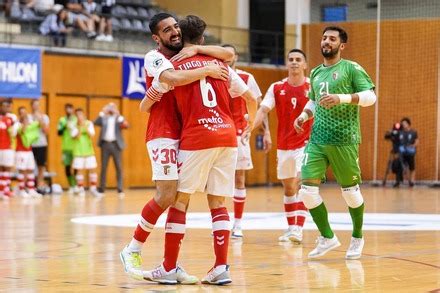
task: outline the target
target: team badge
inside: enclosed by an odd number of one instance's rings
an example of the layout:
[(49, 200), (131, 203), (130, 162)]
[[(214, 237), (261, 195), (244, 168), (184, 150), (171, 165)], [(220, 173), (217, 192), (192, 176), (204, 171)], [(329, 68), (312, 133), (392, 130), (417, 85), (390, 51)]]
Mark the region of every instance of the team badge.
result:
[(280, 95), (285, 95), (286, 94), (284, 89), (283, 89), (280, 91)]
[(339, 75), (338, 72), (334, 72), (332, 76), (333, 80), (334, 80), (338, 79)]
[(153, 66), (156, 68), (160, 66), (160, 64), (161, 66), (163, 62), (162, 58), (159, 58), (153, 61)]
[(164, 165), (166, 166), (163, 166), (164, 171), (164, 175), (168, 175), (169, 174), (170, 166), (168, 165)]

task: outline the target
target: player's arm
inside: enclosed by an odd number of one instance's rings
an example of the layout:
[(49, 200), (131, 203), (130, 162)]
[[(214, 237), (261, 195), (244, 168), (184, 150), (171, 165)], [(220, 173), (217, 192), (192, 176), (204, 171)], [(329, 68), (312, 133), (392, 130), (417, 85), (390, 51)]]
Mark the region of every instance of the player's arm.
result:
[(190, 70), (178, 70), (170, 69), (162, 72), (159, 77), (159, 82), (167, 84), (170, 87), (182, 86), (204, 78), (209, 76), (213, 78), (218, 79), (225, 81), (228, 80), (228, 70), (224, 67), (217, 64), (210, 64), (204, 67)]
[(249, 90), (248, 90), (241, 96), (245, 99), (248, 117), (247, 116), (248, 124), (251, 128), (252, 131), (255, 127), (255, 121), (257, 110), (258, 103), (257, 102), (257, 97)]
[(319, 104), (323, 107), (328, 109), (340, 104), (350, 104), (357, 105), (363, 107), (367, 107), (372, 105), (376, 102), (377, 98), (375, 93), (373, 89), (369, 89), (371, 90), (367, 90), (352, 94), (327, 94), (321, 97)]
[(159, 86), (155, 84), (154, 80), (152, 86), (149, 87), (144, 97), (140, 103), (139, 108), (141, 112), (145, 112), (149, 113), (151, 109), (151, 108), (154, 104), (155, 103), (160, 101), (163, 95), (163, 93), (156, 89)]
[(303, 132), (303, 124), (314, 116), (316, 106), (315, 101), (309, 99), (309, 100), (303, 109), (301, 114), (295, 119), (294, 124), (295, 130), (299, 133)]
[(93, 137), (95, 134), (95, 130), (92, 122), (90, 121), (88, 121), (87, 126), (87, 132), (89, 136), (89, 137)]
[(171, 62), (175, 62), (183, 60), (199, 54), (207, 55), (223, 61), (231, 61), (234, 57), (234, 55), (231, 51), (219, 46), (209, 45), (190, 45), (192, 46), (185, 47), (177, 54), (170, 59)]

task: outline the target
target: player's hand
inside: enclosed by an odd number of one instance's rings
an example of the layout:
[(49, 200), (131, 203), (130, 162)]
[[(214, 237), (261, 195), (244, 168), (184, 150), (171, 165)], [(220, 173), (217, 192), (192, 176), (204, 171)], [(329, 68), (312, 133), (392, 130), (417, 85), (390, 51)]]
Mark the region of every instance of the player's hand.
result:
[(294, 127), (297, 133), (302, 133), (304, 131), (303, 127), (304, 121), (305, 123), (304, 118), (300, 117), (297, 117), (294, 122)]
[(191, 46), (189, 47), (185, 47), (177, 54), (173, 56), (170, 60), (172, 62), (178, 62), (185, 59), (189, 58), (196, 55), (198, 53), (197, 48), (197, 46)]
[(340, 99), (338, 95), (334, 94), (326, 94), (322, 96), (321, 97), (319, 101), (319, 105), (327, 109), (329, 109), (335, 106), (340, 104)]
[(210, 64), (205, 67), (205, 70), (207, 70), (207, 76), (217, 79), (224, 80), (222, 81), (227, 81), (229, 78), (229, 71), (226, 67), (216, 64)]
[(247, 145), (249, 143), (251, 132), (251, 127), (248, 125), (244, 130), (242, 134), (241, 135), (241, 141), (242, 145)]
[(267, 153), (271, 150), (272, 146), (272, 142), (270, 134), (271, 133), (266, 131), (264, 134), (263, 139), (263, 148), (265, 152), (266, 153)]

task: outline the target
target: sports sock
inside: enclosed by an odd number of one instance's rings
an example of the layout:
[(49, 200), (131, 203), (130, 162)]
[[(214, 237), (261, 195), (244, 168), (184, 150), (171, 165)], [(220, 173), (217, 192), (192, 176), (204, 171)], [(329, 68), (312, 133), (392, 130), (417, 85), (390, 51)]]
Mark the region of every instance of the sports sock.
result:
[(315, 208), (311, 209), (309, 209), (309, 211), (322, 236), (330, 239), (334, 237), (334, 234), (330, 226), (328, 219), (328, 213), (325, 205), (323, 201), (320, 205)]
[(84, 176), (81, 174), (77, 174), (76, 177), (76, 179), (78, 187), (80, 187), (80, 188), (84, 186)]
[(24, 190), (25, 188), (25, 175), (21, 173), (20, 172), (17, 176), (18, 183), (19, 189), (20, 190)]
[[(306, 216), (308, 215), (308, 211), (303, 202), (302, 201), (297, 201), (295, 204), (294, 211), (295, 209), (296, 218), (296, 222), (295, 222), (297, 226), (303, 227), (305, 222)], [(297, 197), (296, 195), (297, 199), (298, 200), (298, 196)]]
[(222, 208), (211, 209), (212, 224), (213, 230), (214, 250), (216, 258), (214, 267), (221, 265), (226, 265), (227, 263), (228, 249), (230, 233), (229, 227), (230, 223), (229, 220), (229, 216), (226, 207), (220, 207)]
[[(139, 242), (144, 243), (152, 231), (157, 221), (160, 216), (164, 211), (156, 202), (153, 198), (144, 206), (141, 213), (141, 217), (137, 226), (134, 232), (133, 239)], [(134, 244), (139, 244), (134, 241), (133, 246), (130, 242), (129, 249), (133, 251), (140, 251), (139, 247)]]
[(184, 237), (185, 233), (186, 216), (186, 212), (181, 211), (175, 208), (171, 207), (168, 212), (165, 230), (165, 242), (164, 257), (163, 266), (167, 272), (177, 267), (177, 261), (180, 249), (181, 243)]
[(295, 207), (296, 197), (294, 196), (290, 196), (284, 195), (284, 206), (285, 214), (289, 228), (290, 229), (292, 229), (296, 224)]
[(234, 225), (236, 227), (241, 227), (241, 221), (243, 214), (244, 207), (246, 198), (246, 189), (236, 189), (235, 188), (233, 202), (234, 200), (234, 216), (235, 220)]
[(362, 205), (356, 208), (353, 208), (349, 207), (350, 216), (351, 216), (353, 224), (353, 231), (352, 236), (356, 238), (362, 238), (363, 214), (364, 216), (364, 202)]
[(26, 175), (26, 186), (28, 190), (34, 190), (35, 188), (35, 175), (31, 173)]

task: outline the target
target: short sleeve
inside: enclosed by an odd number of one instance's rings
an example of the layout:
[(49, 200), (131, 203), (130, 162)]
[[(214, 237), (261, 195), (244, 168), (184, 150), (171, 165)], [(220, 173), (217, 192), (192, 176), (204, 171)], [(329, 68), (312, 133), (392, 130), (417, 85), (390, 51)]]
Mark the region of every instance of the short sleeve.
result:
[(239, 76), (232, 68), (228, 66), (229, 72), (229, 82), (230, 82), (228, 90), (232, 98), (239, 97), (243, 95), (249, 88), (245, 83)]
[(310, 75), (310, 78), (309, 83), (310, 81), (310, 86), (308, 96), (309, 99), (313, 101), (316, 101), (316, 95), (314, 91), (313, 83), (314, 73), (315, 72), (313, 69)]
[(374, 85), (371, 79), (365, 70), (358, 63), (354, 62), (352, 62), (352, 79), (353, 87), (356, 93), (368, 90), (374, 89)]
[(174, 68), (171, 62), (162, 54), (156, 50), (152, 50), (145, 55), (144, 63), (144, 67), (146, 71), (148, 76), (152, 77), (156, 80), (159, 81), (160, 74), (165, 70), (174, 69)]
[(271, 85), (267, 91), (262, 102), (261, 101), (260, 106), (264, 106), (270, 109), (271, 111), (275, 106), (275, 101), (274, 88), (274, 84), (271, 84)]
[(249, 88), (249, 89), (253, 95), (257, 98), (261, 97), (262, 95), (262, 93), (253, 75), (250, 74), (248, 79), (247, 84)]

